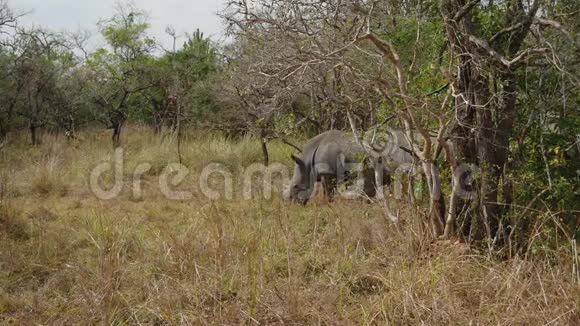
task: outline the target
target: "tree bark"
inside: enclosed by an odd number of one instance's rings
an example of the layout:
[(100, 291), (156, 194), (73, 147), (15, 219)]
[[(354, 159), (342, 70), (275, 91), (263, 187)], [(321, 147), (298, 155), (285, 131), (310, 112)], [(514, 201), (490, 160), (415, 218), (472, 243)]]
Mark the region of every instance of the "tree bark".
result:
[(30, 123), (29, 128), (31, 139), (32, 145), (34, 146), (38, 146), (40, 143), (38, 137), (38, 130), (37, 126), (33, 123)]
[(159, 113), (155, 112), (157, 113), (154, 113), (153, 121), (154, 127), (154, 131), (155, 135), (160, 135), (162, 130), (162, 120), (159, 115)]
[(177, 103), (178, 109), (177, 107), (176, 125), (177, 145), (178, 156), (179, 162), (181, 165), (183, 163), (182, 152), (182, 136), (181, 115), (181, 105)]
[[(520, 1), (512, 2), (505, 10), (505, 28), (491, 38), (489, 42), (479, 39), (480, 35), (472, 22), (471, 13), (479, 1), (455, 0), (445, 0), (442, 7), (446, 17), (446, 30), (452, 51), (459, 62), (459, 75), (453, 84), (458, 108), (458, 124), (454, 131), (455, 140), (462, 162), (477, 164), (481, 171), (480, 183), (476, 187), (479, 192), (479, 199), (473, 203), (476, 207), (471, 211), (475, 213), (464, 230), (474, 239), (479, 240), (486, 238), (500, 244), (505, 238), (505, 234), (498, 234), (502, 224), (502, 217), (509, 208), (511, 201), (510, 182), (504, 178), (508, 166), (510, 141), (517, 116), (516, 104), (517, 96), (517, 78), (514, 72), (517, 67), (517, 61), (522, 59), (520, 52), (542, 2), (538, 0), (534, 1), (527, 7)], [(500, 190), (503, 185), (503, 193), (500, 197)], [(492, 97), (491, 84), (494, 85)], [(490, 1), (489, 6), (494, 6)]]
[(3, 124), (0, 120), (0, 142), (4, 141), (7, 137), (8, 135), (8, 127), (3, 125)]
[(423, 167), (426, 177), (430, 195), (430, 216), (432, 229), (435, 236), (438, 237), (444, 234), (445, 215), (446, 209), (445, 199), (442, 193), (440, 177), (438, 170), (433, 162), (424, 162)]
[[(494, 108), (490, 97), (489, 82), (488, 78), (482, 70), (485, 60), (474, 60), (478, 55), (477, 49), (464, 39), (466, 35), (475, 35), (475, 30), (469, 11), (462, 12), (468, 7), (466, 1), (459, 0), (445, 2), (448, 18), (446, 29), (452, 50), (456, 53), (459, 61), (458, 77), (453, 84), (453, 89), (456, 100), (457, 114), (457, 123), (452, 132), (454, 144), (456, 149), (456, 161), (478, 166), (481, 170), (481, 178), (473, 190), (477, 190), (479, 194), (479, 200), (461, 200), (454, 198), (451, 207), (455, 207), (456, 211), (451, 214), (458, 217), (457, 221), (462, 226), (462, 236), (472, 240), (481, 240), (491, 235), (498, 224), (500, 213), (497, 209), (497, 189), (498, 179), (494, 149), (495, 145), (494, 135), (495, 129), (492, 112)], [(460, 214), (460, 209), (470, 205), (472, 205), (471, 214)], [(460, 55), (473, 52), (474, 56)]]
[(270, 161), (269, 157), (269, 153), (267, 145), (267, 137), (266, 130), (263, 128), (262, 127), (260, 136), (261, 138), (261, 145), (263, 158), (263, 162), (265, 166), (269, 166), (269, 161)]
[(123, 124), (122, 122), (118, 122), (113, 125), (113, 129), (112, 140), (114, 148), (117, 148), (121, 146), (121, 140), (120, 142)]

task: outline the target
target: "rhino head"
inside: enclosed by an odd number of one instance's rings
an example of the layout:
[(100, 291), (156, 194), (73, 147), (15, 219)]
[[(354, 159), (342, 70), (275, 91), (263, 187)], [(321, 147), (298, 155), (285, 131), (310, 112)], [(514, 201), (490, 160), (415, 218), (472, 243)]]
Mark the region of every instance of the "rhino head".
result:
[(289, 201), (293, 201), (305, 205), (308, 201), (310, 197), (311, 190), (310, 179), (310, 174), (306, 163), (300, 158), (294, 155), (290, 156), (295, 163), (295, 165), (293, 177), (290, 183), (284, 191), (282, 195), (284, 200)]

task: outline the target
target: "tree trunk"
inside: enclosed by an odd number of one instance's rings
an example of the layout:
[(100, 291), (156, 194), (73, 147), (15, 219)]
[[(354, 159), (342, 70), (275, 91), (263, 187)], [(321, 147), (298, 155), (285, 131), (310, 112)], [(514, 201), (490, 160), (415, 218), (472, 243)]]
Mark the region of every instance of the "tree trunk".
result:
[[(486, 239), (495, 240), (502, 239), (504, 235), (498, 234), (502, 220), (503, 211), (501, 203), (507, 201), (500, 198), (501, 182), (508, 162), (509, 145), (516, 116), (516, 86), (512, 74), (502, 74), (497, 81), (499, 85), (504, 85), (501, 91), (500, 101), (494, 100), (491, 95), (488, 78), (478, 73), (470, 72), (471, 68), (468, 64), (462, 64), (460, 68), (460, 77), (456, 92), (462, 96), (457, 97), (459, 127), (454, 130), (454, 134), (459, 155), (458, 160), (467, 163), (477, 164), (481, 172), (479, 183), (476, 187), (479, 195), (479, 200), (473, 203), (475, 209), (471, 210), (474, 214), (466, 217), (465, 226), (463, 235), (474, 240), (481, 240)], [(453, 203), (458, 210), (462, 208), (460, 204)]]
[(8, 128), (4, 126), (2, 122), (0, 120), (0, 142), (4, 141), (7, 137), (8, 133)]
[(38, 137), (38, 129), (35, 123), (30, 123), (29, 128), (31, 139), (32, 144), (33, 146), (37, 146), (40, 145), (40, 141)]
[(453, 183), (449, 206), (448, 214), (445, 225), (444, 236), (446, 239), (450, 239), (454, 235), (456, 231), (456, 226), (458, 210), (459, 199), (458, 194), (460, 187), (460, 181), (454, 173), (452, 176), (452, 183)]
[(269, 153), (267, 145), (267, 137), (266, 131), (265, 129), (261, 129), (261, 145), (263, 158), (263, 162), (265, 166), (269, 166), (269, 161), (270, 161), (269, 157)]
[(181, 164), (183, 163), (182, 154), (182, 137), (181, 116), (181, 106), (182, 105), (178, 104), (176, 120), (176, 124), (177, 146), (178, 155), (179, 163)]
[[(478, 151), (478, 147), (486, 147), (491, 139), (484, 139), (486, 135), (478, 135), (480, 111), (487, 111), (486, 105), (488, 93), (484, 79), (468, 59), (464, 59), (465, 61), (460, 63), (459, 72), (459, 78), (455, 86), (457, 95), (456, 99), (457, 115), (458, 124), (454, 129), (452, 133), (456, 150), (456, 161), (468, 164), (473, 164), (481, 168), (485, 168), (480, 165), (480, 155), (484, 153)], [(467, 238), (480, 239), (484, 237), (484, 231), (477, 226), (481, 224), (482, 216), (477, 202), (473, 202), (469, 199), (462, 200), (455, 198), (456, 202), (452, 204), (457, 210), (453, 213), (458, 217), (457, 221), (462, 226), (462, 236)], [(460, 211), (467, 206), (478, 206), (470, 210), (462, 215)], [(479, 185), (474, 185), (473, 192), (477, 189)]]
[(161, 102), (154, 99), (151, 100), (151, 101), (153, 108), (153, 125), (155, 134), (158, 135), (161, 133), (164, 122), (164, 118), (165, 114), (163, 111), (164, 101)]
[(156, 112), (154, 115), (154, 122), (153, 120), (154, 127), (154, 131), (155, 135), (160, 135), (162, 130), (162, 120), (158, 115)]
[(113, 131), (112, 140), (114, 148), (117, 148), (121, 146), (121, 137), (122, 129), (127, 118), (127, 114), (125, 104), (128, 98), (131, 93), (125, 89), (123, 95), (117, 107), (111, 107), (112, 110), (109, 117), (111, 122)]
[[(510, 183), (505, 178), (508, 161), (510, 141), (517, 114), (516, 107), (517, 93), (516, 76), (513, 69), (518, 69), (514, 61), (507, 64), (498, 62), (497, 57), (508, 58), (517, 58), (543, 1), (534, 1), (526, 6), (520, 1), (512, 2), (505, 10), (505, 24), (504, 33), (494, 39), (478, 41), (476, 46), (472, 40), (481, 37), (471, 18), (472, 10), (479, 2), (463, 0), (447, 0), (442, 3), (442, 10), (446, 17), (446, 30), (452, 53), (460, 63), (458, 80), (453, 83), (458, 109), (458, 127), (453, 131), (462, 162), (478, 164), (481, 171), (480, 184), (476, 187), (479, 191), (479, 200), (475, 201), (476, 208), (467, 229), (470, 235), (476, 239), (488, 239), (500, 244), (505, 239), (504, 234), (498, 234), (502, 224), (502, 217), (509, 208), (511, 201)], [(488, 44), (489, 49), (482, 51), (481, 44)], [(504, 195), (500, 197), (499, 189), (503, 186)], [(493, 81), (493, 96), (489, 90)], [(498, 7), (489, 2), (490, 7)], [(510, 30), (511, 26), (520, 27)]]
[(113, 125), (113, 129), (112, 140), (114, 148), (117, 148), (121, 146), (121, 140), (120, 142), (123, 124), (124, 123), (118, 122)]
[(430, 216), (432, 229), (435, 236), (438, 237), (444, 234), (445, 213), (446, 211), (445, 199), (442, 193), (440, 177), (438, 170), (433, 162), (424, 162), (423, 167), (429, 189), (430, 201)]
[[(472, 81), (477, 84), (476, 103), (483, 104), (476, 108), (477, 116), (476, 126), (477, 162), (481, 171), (480, 198), (479, 205), (482, 215), (479, 220), (478, 228), (474, 234), (476, 239), (481, 240), (487, 235), (488, 239), (493, 238), (498, 228), (501, 213), (498, 204), (498, 193), (499, 180), (502, 172), (498, 164), (496, 157), (496, 152), (498, 145), (495, 138), (496, 130), (493, 119), (493, 113), (497, 116), (502, 115), (493, 104), (493, 100), (490, 95), (489, 85), (489, 81), (479, 73), (478, 79)], [(479, 229), (483, 226), (484, 229)]]
[[(441, 191), (441, 182), (436, 182), (438, 183), (434, 183), (434, 187), (438, 187), (433, 189), (435, 194), (439, 194), (433, 198), (433, 203), (431, 217), (432, 224), (434, 232), (437, 237), (444, 235), (445, 224), (446, 204), (445, 199)], [(438, 174), (438, 172), (435, 173)], [(439, 176), (436, 177), (439, 178)]]
[(39, 105), (38, 93), (33, 97), (33, 91), (29, 87), (28, 92), (28, 99), (29, 121), (29, 130), (31, 138), (32, 145), (35, 146), (39, 145), (38, 132), (38, 127), (37, 122), (41, 119), (38, 119), (38, 103)]

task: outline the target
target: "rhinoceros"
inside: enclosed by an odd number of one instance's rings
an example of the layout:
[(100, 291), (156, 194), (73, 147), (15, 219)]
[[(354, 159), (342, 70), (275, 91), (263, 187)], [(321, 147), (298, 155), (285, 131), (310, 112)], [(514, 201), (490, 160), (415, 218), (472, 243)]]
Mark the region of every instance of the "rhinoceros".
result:
[[(373, 197), (376, 191), (374, 167), (366, 152), (352, 134), (336, 130), (332, 130), (323, 133), (311, 139), (304, 147), (301, 157), (291, 155), (295, 163), (294, 174), (290, 184), (283, 193), (283, 198), (305, 204), (309, 201), (312, 195), (316, 182), (321, 182), (325, 193), (330, 195), (337, 185), (355, 177), (352, 172), (353, 164), (361, 164), (358, 173), (362, 173), (363, 191), (368, 197)], [(409, 144), (401, 131), (392, 131), (386, 134), (389, 139), (386, 140), (379, 156), (383, 156), (384, 167), (383, 174), (383, 185), (388, 184), (391, 174), (401, 165), (407, 163), (413, 163), (413, 157), (409, 152), (402, 149)]]

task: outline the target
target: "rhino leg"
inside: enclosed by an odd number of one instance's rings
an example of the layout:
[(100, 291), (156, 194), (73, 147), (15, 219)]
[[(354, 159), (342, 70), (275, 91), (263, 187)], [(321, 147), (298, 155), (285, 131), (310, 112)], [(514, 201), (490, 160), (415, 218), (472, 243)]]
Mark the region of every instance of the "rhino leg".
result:
[(374, 198), (376, 195), (376, 190), (375, 173), (374, 169), (370, 169), (368, 168), (363, 171), (363, 191), (365, 195), (369, 198)]
[(322, 175), (321, 180), (323, 191), (323, 200), (325, 203), (329, 203), (333, 201), (333, 192), (335, 187), (332, 176)]
[(310, 196), (309, 201), (313, 201), (318, 203), (323, 201), (323, 187), (322, 182), (318, 181), (313, 185), (313, 187), (312, 192)]
[(310, 199), (315, 201), (321, 204), (327, 204), (333, 201), (332, 195), (334, 185), (332, 181), (332, 177), (325, 175), (321, 175), (319, 179), (314, 185), (312, 193)]

